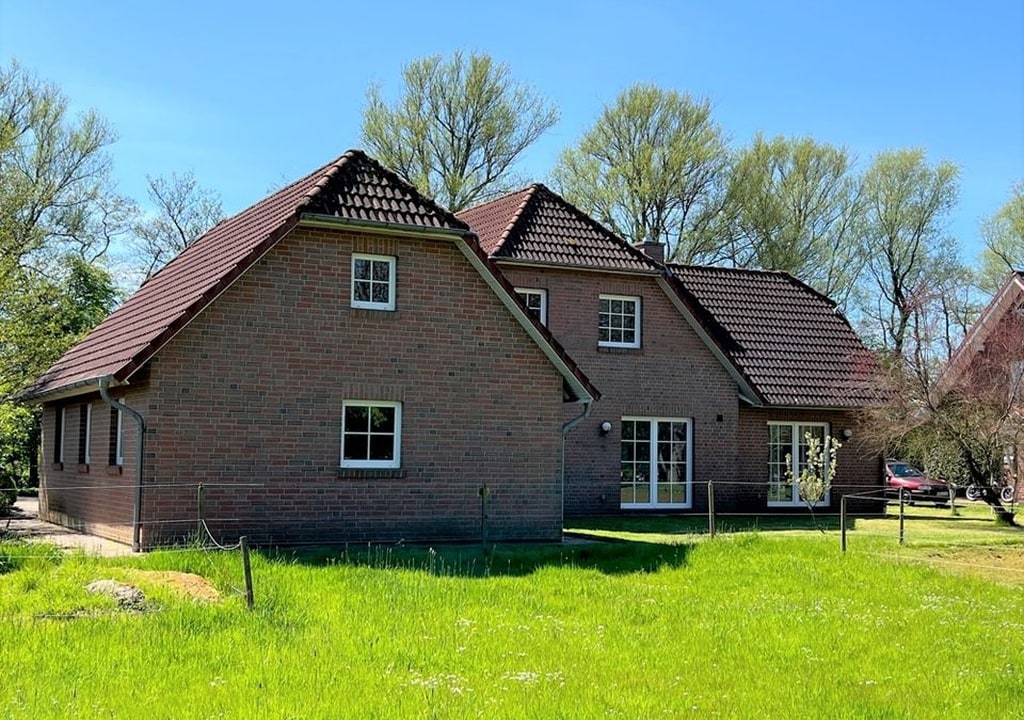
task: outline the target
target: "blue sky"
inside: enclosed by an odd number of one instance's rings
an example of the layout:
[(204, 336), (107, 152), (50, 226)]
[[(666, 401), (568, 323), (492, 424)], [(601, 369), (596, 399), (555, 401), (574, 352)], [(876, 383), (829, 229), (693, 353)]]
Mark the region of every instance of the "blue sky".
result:
[(525, 181), (546, 180), (560, 150), (576, 141), (607, 104), (632, 82), (643, 81), (712, 99), (716, 119), (737, 146), (756, 134), (805, 136), (846, 147), (864, 164), (885, 148), (923, 147), (931, 161), (951, 160), (961, 167), (961, 201), (949, 228), (972, 258), (980, 246), (978, 223), (1006, 202), (1012, 183), (1024, 180), (1024, 4), (1018, 0), (977, 0), (973, 2), (608, 2), (351, 2), (159, 2), (0, 0), (0, 59), (14, 58), (63, 89), (77, 108), (93, 107), (111, 121), (121, 138), (112, 148), (121, 192), (143, 200), (146, 175), (193, 170), (203, 185), (219, 191), (230, 214), (361, 142), (360, 123), (367, 85), (378, 82), (387, 96), (398, 92), (402, 65), (424, 55), (462, 50), (487, 52), (561, 107), (561, 122), (526, 154), (518, 170)]

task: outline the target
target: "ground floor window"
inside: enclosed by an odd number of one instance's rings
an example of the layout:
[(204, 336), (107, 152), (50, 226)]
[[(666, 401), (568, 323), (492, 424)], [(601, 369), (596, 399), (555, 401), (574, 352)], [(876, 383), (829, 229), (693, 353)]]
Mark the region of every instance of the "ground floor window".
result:
[(621, 424), (622, 435), (621, 448), (620, 502), (622, 508), (688, 508), (692, 506), (692, 460), (691, 423), (688, 419), (624, 417)]
[[(815, 438), (824, 444), (828, 426), (824, 423), (794, 423), (772, 422), (768, 424), (769, 434), (768, 506), (793, 506), (806, 504), (799, 494), (799, 487), (791, 481), (791, 477), (798, 477), (806, 463), (808, 445), (807, 436)], [(828, 504), (830, 495), (826, 495), (820, 504)]]
[(400, 468), (401, 405), (397, 402), (381, 401), (353, 401), (343, 402), (341, 467), (350, 468)]
[(123, 412), (118, 408), (111, 405), (109, 444), (109, 465), (114, 466), (121, 466), (124, 464), (123, 453)]
[(87, 465), (91, 463), (91, 404), (80, 404), (79, 442), (78, 457), (78, 463)]

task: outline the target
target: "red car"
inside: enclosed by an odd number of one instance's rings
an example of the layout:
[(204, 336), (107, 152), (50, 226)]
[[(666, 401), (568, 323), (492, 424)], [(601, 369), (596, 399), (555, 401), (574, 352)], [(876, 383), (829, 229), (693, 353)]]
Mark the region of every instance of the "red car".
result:
[(949, 485), (943, 480), (930, 477), (925, 473), (906, 463), (894, 460), (887, 460), (885, 466), (886, 484), (888, 488), (899, 492), (905, 503), (910, 503), (916, 500), (925, 500), (941, 505), (949, 502)]

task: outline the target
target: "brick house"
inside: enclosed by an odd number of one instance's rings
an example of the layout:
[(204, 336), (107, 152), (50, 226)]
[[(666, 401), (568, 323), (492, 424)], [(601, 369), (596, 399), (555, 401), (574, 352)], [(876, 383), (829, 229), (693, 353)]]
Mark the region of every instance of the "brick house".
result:
[(699, 511), (707, 509), (707, 482), (714, 481), (717, 512), (801, 511), (807, 507), (786, 479), (786, 468), (799, 471), (806, 435), (844, 437), (834, 490), (823, 505), (837, 507), (839, 494), (881, 485), (881, 457), (859, 442), (853, 431), (856, 410), (872, 399), (868, 386), (874, 360), (832, 302), (785, 273), (666, 265), (657, 244), (632, 247), (542, 184), (537, 184), (458, 214), (479, 235), (481, 245), (527, 303), (604, 394), (591, 416), (566, 441), (566, 515), (582, 515), (636, 510)]
[(562, 437), (599, 394), (551, 333), (535, 320), (480, 249), (466, 225), (361, 152), (351, 151), (215, 227), (160, 271), (23, 393), (23, 399), (43, 404), (42, 518), (145, 547), (189, 535), (201, 514), (214, 536), (229, 540), (248, 533), (256, 542), (479, 539), (482, 516), (481, 487), (487, 485), (487, 533), (493, 539), (559, 539), (563, 528)]

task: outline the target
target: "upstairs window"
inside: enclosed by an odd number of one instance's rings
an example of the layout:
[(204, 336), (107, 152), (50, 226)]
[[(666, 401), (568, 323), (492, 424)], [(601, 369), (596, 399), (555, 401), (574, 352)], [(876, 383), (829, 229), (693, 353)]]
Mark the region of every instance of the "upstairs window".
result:
[(386, 469), (400, 467), (401, 406), (399, 402), (381, 401), (353, 401), (343, 402), (342, 441), (342, 468), (355, 468)]
[(352, 290), (351, 307), (356, 308), (391, 311), (395, 310), (395, 257), (387, 256), (352, 254)]
[(529, 311), (539, 320), (542, 325), (547, 325), (547, 290), (530, 288), (516, 288), (516, 292), (523, 301)]
[(640, 348), (640, 298), (631, 296), (601, 295), (599, 299), (599, 326), (598, 345), (605, 347)]

